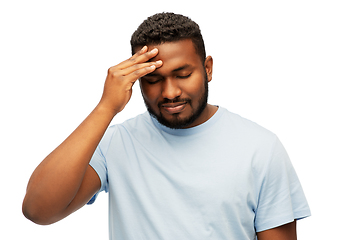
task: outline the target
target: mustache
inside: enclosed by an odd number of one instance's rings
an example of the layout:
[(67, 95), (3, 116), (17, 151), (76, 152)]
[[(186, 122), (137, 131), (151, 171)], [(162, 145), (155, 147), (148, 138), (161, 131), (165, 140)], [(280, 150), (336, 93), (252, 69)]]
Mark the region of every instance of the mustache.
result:
[(158, 105), (159, 107), (164, 104), (171, 103), (187, 103), (191, 104), (191, 99), (189, 98), (178, 98), (180, 97), (173, 99), (165, 99), (159, 102)]

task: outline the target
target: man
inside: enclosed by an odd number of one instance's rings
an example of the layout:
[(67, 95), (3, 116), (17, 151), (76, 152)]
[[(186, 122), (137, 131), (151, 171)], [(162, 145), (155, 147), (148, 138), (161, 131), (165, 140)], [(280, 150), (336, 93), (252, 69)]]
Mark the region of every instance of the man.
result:
[[(309, 208), (295, 172), (281, 143), (273, 133), (221, 107), (207, 104), (208, 82), (212, 80), (212, 56), (206, 57), (204, 44), (198, 25), (187, 17), (171, 13), (162, 13), (153, 16), (144, 21), (134, 33), (131, 40), (133, 57), (109, 69), (102, 97), (98, 105), (75, 131), (39, 165), (30, 178), (23, 206), (24, 216), (39, 224), (51, 224), (62, 219), (88, 203), (93, 203), (100, 191), (109, 192), (109, 217), (110, 239), (230, 239), (289, 240), (296, 239), (296, 220), (310, 215)], [(108, 127), (114, 116), (123, 110), (131, 96), (133, 83), (139, 78), (143, 99), (149, 111), (119, 125)]]

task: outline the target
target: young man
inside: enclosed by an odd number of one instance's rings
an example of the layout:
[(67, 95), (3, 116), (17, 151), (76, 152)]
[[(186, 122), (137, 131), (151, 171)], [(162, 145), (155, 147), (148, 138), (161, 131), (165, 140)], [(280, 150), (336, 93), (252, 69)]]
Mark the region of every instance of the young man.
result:
[[(153, 16), (144, 21), (134, 33), (131, 40), (133, 57), (109, 69), (102, 98), (93, 111), (76, 130), (37, 167), (30, 179), (23, 205), (23, 212), (26, 217), (38, 224), (51, 224), (62, 219), (88, 203), (93, 203), (99, 191), (109, 192), (109, 207), (110, 239), (228, 239), (291, 240), (296, 239), (296, 220), (309, 216), (310, 211), (298, 179), (285, 150), (276, 136), (260, 126), (222, 108), (207, 103), (208, 82), (212, 80), (212, 56), (206, 57), (203, 40), (198, 25), (185, 16), (162, 12)], [(133, 83), (140, 78), (140, 87), (148, 111), (119, 125), (108, 127), (114, 116), (123, 110), (131, 96)]]

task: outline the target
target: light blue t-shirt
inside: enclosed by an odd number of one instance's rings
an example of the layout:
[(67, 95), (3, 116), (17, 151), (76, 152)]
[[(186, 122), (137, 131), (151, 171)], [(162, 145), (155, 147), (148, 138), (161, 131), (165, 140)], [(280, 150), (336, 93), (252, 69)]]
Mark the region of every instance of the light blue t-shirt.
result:
[[(94, 154), (90, 163), (101, 179), (101, 191), (109, 192), (109, 234), (111, 240), (182, 240), (186, 239), (247, 240), (256, 239), (256, 233), (279, 226), (310, 215), (310, 211), (300, 183), (286, 152), (276, 135), (254, 123), (220, 107), (214, 116), (203, 124), (189, 129), (170, 129), (160, 124), (146, 112), (121, 124), (110, 127), (107, 131)], [(89, 203), (95, 202), (95, 196)]]

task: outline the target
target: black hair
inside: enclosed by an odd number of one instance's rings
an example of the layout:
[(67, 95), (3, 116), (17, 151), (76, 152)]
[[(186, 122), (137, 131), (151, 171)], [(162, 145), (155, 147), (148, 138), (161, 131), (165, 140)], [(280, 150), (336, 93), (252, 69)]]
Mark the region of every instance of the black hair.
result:
[(192, 40), (195, 49), (203, 63), (205, 61), (206, 55), (204, 43), (200, 29), (197, 23), (196, 23), (189, 18), (185, 16), (178, 14), (167, 12), (165, 13), (159, 13), (149, 17), (141, 24), (133, 34), (130, 41), (132, 50), (132, 54), (135, 54), (135, 49), (140, 48), (146, 45), (158, 45), (167, 42), (173, 42), (188, 39)]

